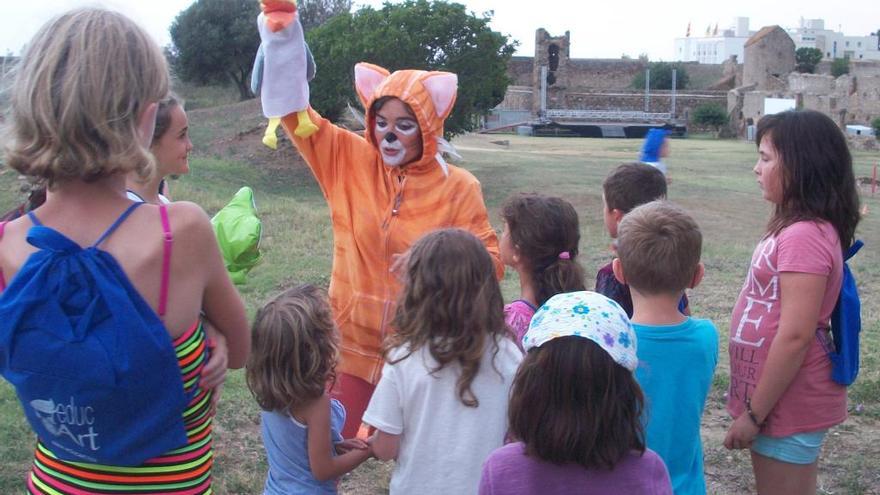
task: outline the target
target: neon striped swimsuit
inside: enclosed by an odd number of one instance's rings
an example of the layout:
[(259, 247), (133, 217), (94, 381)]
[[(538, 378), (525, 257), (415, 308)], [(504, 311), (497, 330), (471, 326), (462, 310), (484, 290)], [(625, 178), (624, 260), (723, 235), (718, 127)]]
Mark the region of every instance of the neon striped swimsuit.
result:
[(72, 495), (99, 494), (172, 494), (182, 495), (211, 494), (211, 474), (213, 461), (212, 444), (212, 422), (211, 405), (212, 391), (198, 389), (199, 376), (208, 359), (205, 334), (200, 323), (196, 323), (185, 333), (173, 341), (182, 375), (185, 391), (197, 391), (183, 414), (184, 424), (188, 439), (187, 445), (150, 460), (138, 467), (124, 467), (68, 462), (57, 459), (47, 446), (38, 441), (32, 470), (27, 483), (29, 494)]

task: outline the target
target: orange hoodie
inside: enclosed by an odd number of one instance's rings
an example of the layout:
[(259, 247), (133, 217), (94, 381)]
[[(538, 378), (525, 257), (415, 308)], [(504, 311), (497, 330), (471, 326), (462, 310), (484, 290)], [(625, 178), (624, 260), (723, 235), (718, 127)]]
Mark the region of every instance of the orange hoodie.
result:
[[(383, 362), (381, 348), (382, 342), (389, 330), (401, 284), (390, 271), (393, 254), (403, 254), (423, 234), (439, 228), (456, 227), (470, 231), (484, 242), (494, 261), (498, 278), (503, 276), (496, 235), (489, 222), (479, 182), (466, 170), (450, 165), (447, 177), (437, 160), (437, 137), (442, 137), (444, 121), (454, 105), (456, 77), (449, 73), (406, 70), (390, 74), (382, 68), (368, 64), (358, 64), (355, 71), (358, 94), (366, 110), (366, 138), (336, 126), (309, 108), (309, 115), (319, 130), (305, 139), (293, 134), (298, 124), (297, 114), (289, 114), (282, 121), (284, 128), (312, 170), (330, 207), (334, 239), (333, 265), (329, 293), (336, 322), (342, 333), (342, 358), (339, 370), (374, 384), (378, 382)], [(422, 133), (423, 150), (421, 158), (402, 167), (391, 167), (384, 164), (372, 133), (375, 117), (369, 109), (374, 100), (383, 96), (395, 96), (407, 104), (416, 116)]]

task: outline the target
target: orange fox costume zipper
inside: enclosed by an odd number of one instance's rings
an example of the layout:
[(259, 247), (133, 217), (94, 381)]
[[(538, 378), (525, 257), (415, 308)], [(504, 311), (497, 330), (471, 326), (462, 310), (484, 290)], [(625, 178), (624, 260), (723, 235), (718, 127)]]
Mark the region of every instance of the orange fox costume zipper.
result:
[[(390, 253), (390, 240), (393, 222), (400, 212), (407, 177), (404, 170), (396, 176), (399, 187), (392, 202), (389, 214), (382, 226), (384, 232), (385, 270), (390, 271), (394, 262), (391, 259), (393, 253)], [(385, 291), (382, 316), (380, 326), (380, 335), (381, 341), (384, 341), (386, 336), (386, 329), (390, 308), (393, 303), (390, 287), (386, 285)]]

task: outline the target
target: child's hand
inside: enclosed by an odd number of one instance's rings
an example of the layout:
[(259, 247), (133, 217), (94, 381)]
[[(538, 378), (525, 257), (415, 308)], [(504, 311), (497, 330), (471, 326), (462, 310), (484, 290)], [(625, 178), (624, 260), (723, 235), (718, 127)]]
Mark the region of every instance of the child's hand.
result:
[(228, 348), (225, 336), (220, 333), (206, 320), (203, 323), (205, 330), (207, 340), (206, 344), (210, 350), (210, 356), (205, 366), (202, 370), (200, 380), (200, 386), (204, 389), (214, 389), (219, 387), (225, 382), (228, 365)]
[(730, 449), (745, 449), (749, 448), (760, 430), (752, 421), (747, 413), (743, 412), (734, 422), (731, 426), (724, 441), (725, 448)]
[(341, 455), (353, 450), (367, 450), (370, 448), (369, 444), (365, 441), (361, 439), (355, 438), (347, 439), (335, 444), (335, 449), (337, 453)]

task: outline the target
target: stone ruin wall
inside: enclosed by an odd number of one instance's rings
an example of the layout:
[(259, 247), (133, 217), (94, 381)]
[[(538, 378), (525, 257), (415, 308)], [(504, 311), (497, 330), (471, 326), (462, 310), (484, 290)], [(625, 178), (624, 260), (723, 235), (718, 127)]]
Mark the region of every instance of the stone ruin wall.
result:
[[(743, 82), (747, 85), (736, 88), (728, 93), (728, 106), (731, 130), (744, 137), (748, 125), (756, 123), (763, 115), (765, 98), (783, 98), (794, 99), (797, 108), (810, 109), (824, 113), (842, 127), (848, 124), (870, 124), (873, 119), (880, 117), (880, 61), (850, 61), (850, 74), (835, 78), (830, 75), (830, 62), (823, 62), (818, 65), (815, 74), (804, 74), (793, 72), (794, 46), (790, 38), (771, 28), (763, 28), (756, 37), (755, 42), (746, 47)], [(773, 75), (784, 71), (786, 75), (777, 77)]]
[[(632, 88), (633, 79), (647, 68), (647, 61), (639, 59), (570, 59), (570, 33), (560, 36), (551, 36), (545, 29), (537, 29), (535, 42), (535, 57), (513, 56), (508, 66), (508, 75), (511, 81), (503, 101), (495, 109), (509, 112), (530, 111), (536, 116), (540, 108), (541, 66), (548, 65), (548, 46), (554, 42), (559, 48), (558, 68), (555, 73), (556, 83), (547, 87), (547, 108), (572, 109), (639, 111), (644, 110), (643, 88)], [(722, 79), (730, 68), (720, 64), (716, 65), (688, 62), (683, 64), (694, 87), (705, 89)], [(687, 89), (678, 91), (692, 96), (679, 97), (678, 110), (687, 110), (709, 99), (724, 105), (726, 94), (721, 90), (707, 95), (703, 92)], [(668, 112), (671, 105), (669, 96), (663, 96), (663, 91), (652, 91), (651, 112)]]
[[(811, 109), (824, 113), (842, 127), (854, 123), (870, 125), (873, 119), (880, 117), (880, 75), (864, 76), (845, 75), (835, 79), (831, 75), (790, 73), (785, 88), (770, 90), (739, 90), (731, 91), (728, 98), (728, 108), (732, 109), (731, 120), (735, 130), (744, 136), (745, 126), (750, 122), (757, 122), (763, 114), (765, 98), (788, 98), (795, 99), (797, 108)], [(870, 70), (861, 72), (871, 74)], [(880, 73), (880, 64), (876, 65)]]
[[(616, 91), (564, 92), (552, 92), (548, 96), (548, 108), (579, 110), (611, 110), (644, 111), (644, 93), (634, 90), (625, 90)], [(724, 107), (726, 103), (727, 93), (718, 91), (687, 91), (676, 94), (676, 114), (682, 118), (687, 118), (695, 107), (705, 103), (714, 103)], [(538, 97), (529, 86), (509, 86), (505, 100), (495, 109), (509, 111), (516, 111), (530, 108)], [(656, 91), (650, 94), (649, 112), (671, 113), (671, 91)]]

